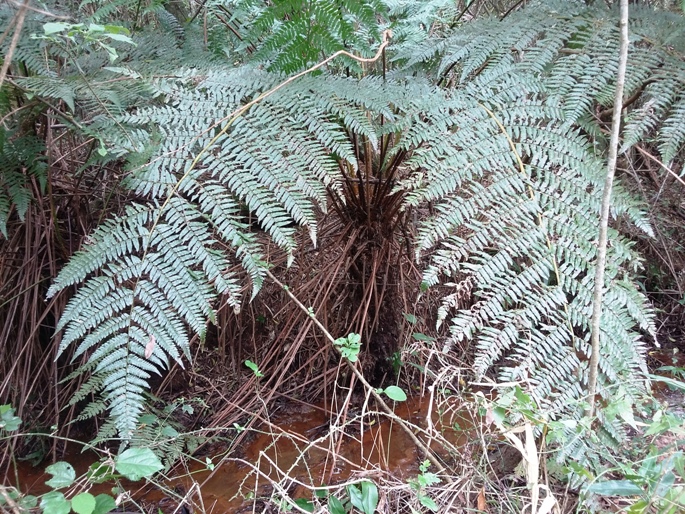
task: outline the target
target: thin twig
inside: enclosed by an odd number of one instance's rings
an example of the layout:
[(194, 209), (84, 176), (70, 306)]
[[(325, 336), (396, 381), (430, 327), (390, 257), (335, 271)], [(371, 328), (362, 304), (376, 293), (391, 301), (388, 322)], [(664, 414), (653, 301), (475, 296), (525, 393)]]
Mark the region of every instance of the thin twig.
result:
[(595, 411), (599, 357), (600, 357), (600, 323), (602, 311), (602, 301), (604, 289), (604, 279), (606, 263), (608, 228), (613, 182), (616, 168), (620, 130), (629, 41), (628, 36), (628, 0), (620, 0), (620, 7), (621, 11), (620, 22), (621, 39), (613, 115), (607, 171), (602, 199), (596, 268), (594, 283), (593, 305), (591, 327), (591, 355), (589, 367), (588, 388), (588, 407), (585, 413), (590, 417), (594, 416)]
[(685, 182), (680, 176), (661, 161), (651, 154), (639, 146), (634, 147), (644, 156), (655, 162), (666, 171), (671, 175), (685, 187)]
[(0, 70), (0, 87), (4, 83), (5, 77), (9, 68), (14, 53), (18, 44), (28, 8), (30, 0), (24, 0), (24, 2), (21, 6), (17, 14), (15, 25), (15, 31), (9, 48), (5, 56), (3, 64)]

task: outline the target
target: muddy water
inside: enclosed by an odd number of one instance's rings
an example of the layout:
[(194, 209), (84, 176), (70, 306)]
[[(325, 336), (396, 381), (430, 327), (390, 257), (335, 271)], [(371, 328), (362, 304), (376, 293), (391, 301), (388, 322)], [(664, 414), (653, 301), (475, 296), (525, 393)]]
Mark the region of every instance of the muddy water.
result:
[[(215, 467), (212, 472), (200, 462), (178, 472), (178, 477), (166, 481), (165, 487), (182, 495), (187, 492), (195, 504), (203, 507), (197, 510), (212, 513), (252, 512), (254, 498), (268, 498), (275, 483), (279, 482), (290, 497), (312, 499), (312, 488), (323, 485), (334, 485), (351, 478), (366, 476), (373, 478), (388, 473), (403, 481), (418, 474), (418, 467), (425, 457), (418, 453), (410, 437), (395, 423), (385, 417), (348, 413), (345, 431), (331, 430), (331, 416), (320, 407), (286, 405), (270, 419), (252, 429), (238, 449), (225, 458), (213, 457)], [(438, 425), (438, 414), (429, 402), (416, 398), (396, 405), (395, 414), (418, 428), (433, 425), (455, 448), (463, 445), (472, 424), (471, 420), (453, 418), (444, 426)], [(125, 484), (130, 490), (133, 498), (149, 512), (162, 513), (182, 512), (177, 503), (158, 487), (150, 485), (139, 488), (137, 484)], [(37, 494), (45, 492), (44, 481), (49, 478), (36, 469), (22, 465), (21, 472), (22, 490)], [(94, 454), (73, 454), (64, 457), (81, 473), (97, 458)], [(90, 490), (92, 494), (111, 493), (112, 484), (101, 484)], [(433, 443), (433, 449), (444, 454), (444, 449)]]
[[(258, 502), (255, 508), (254, 498), (269, 498), (275, 482), (292, 498), (311, 499), (314, 487), (338, 484), (348, 479), (362, 477), (377, 478), (389, 474), (403, 481), (418, 475), (418, 467), (425, 457), (418, 452), (410, 437), (396, 424), (384, 417), (364, 416), (349, 412), (346, 420), (339, 420), (339, 424), (346, 423), (345, 434), (331, 428), (332, 417), (320, 406), (305, 406), (292, 404), (281, 407), (270, 419), (256, 424), (230, 456), (222, 459), (216, 452), (212, 460), (216, 467), (211, 471), (200, 461), (184, 469), (176, 470), (176, 478), (169, 479), (164, 485), (168, 492), (150, 484), (141, 488), (136, 484), (124, 484), (144, 511), (164, 514), (185, 512), (170, 497), (169, 490), (174, 490), (181, 496), (187, 493), (187, 498), (198, 507), (193, 512), (224, 513), (260, 512), (264, 509)], [(456, 406), (442, 417), (443, 425), (439, 424), (437, 409), (430, 401), (415, 398), (396, 405), (395, 414), (402, 419), (424, 429), (430, 425), (456, 448), (464, 448), (474, 431), (474, 419)], [(37, 494), (48, 491), (43, 482), (48, 479), (40, 470), (26, 465), (20, 468), (21, 490)], [(659, 398), (682, 408), (683, 396), (656, 382), (653, 390)], [(74, 452), (63, 459), (73, 464), (80, 475), (98, 456)], [(100, 484), (91, 489), (92, 494), (109, 493), (113, 484)], [(683, 366), (682, 355), (674, 362), (671, 355), (662, 364)], [(439, 454), (445, 454), (444, 448), (434, 442), (431, 448)]]
[[(270, 420), (271, 424), (262, 424), (259, 430), (238, 452), (242, 456), (223, 459), (213, 472), (201, 470), (202, 466), (192, 468), (192, 480), (187, 476), (172, 481), (169, 485), (185, 491), (193, 491), (193, 480), (197, 484), (194, 490), (201, 490), (201, 501), (207, 512), (252, 512), (252, 497), (268, 497), (273, 488), (273, 482), (280, 482), (290, 497), (312, 499), (312, 488), (323, 485), (333, 485), (351, 478), (363, 476), (375, 476), (388, 473), (402, 480), (417, 476), (418, 466), (424, 457), (418, 453), (410, 437), (398, 425), (383, 417), (363, 416), (349, 415), (345, 433), (330, 429), (330, 416), (321, 410), (291, 405)], [(428, 402), (415, 399), (398, 405), (395, 412), (401, 418), (417, 426), (426, 427), (428, 411)], [(455, 424), (456, 428), (441, 428), (444, 435), (454, 446), (459, 446), (466, 437), (466, 431)], [(158, 491), (145, 494), (145, 500), (150, 502), (163, 501), (162, 493)], [(434, 411), (431, 415), (432, 423), (437, 423), (437, 415)]]

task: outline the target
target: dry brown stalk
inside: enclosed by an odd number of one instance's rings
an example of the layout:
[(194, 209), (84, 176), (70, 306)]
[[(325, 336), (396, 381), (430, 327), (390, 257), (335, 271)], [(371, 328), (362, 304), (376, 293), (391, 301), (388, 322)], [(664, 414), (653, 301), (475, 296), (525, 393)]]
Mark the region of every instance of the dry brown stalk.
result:
[[(385, 402), (375, 388), (371, 386), (360, 371), (348, 360), (346, 360), (348, 367), (358, 380), (362, 383), (364, 387), (374, 398), (390, 418), (402, 428), (416, 445), (436, 467), (439, 473), (446, 468), (435, 456), (432, 451), (421, 442), (415, 435), (410, 427), (400, 417), (396, 416), (394, 412)], [(304, 312), (309, 314), (308, 308), (303, 305), (268, 269), (266, 273), (276, 284), (283, 288), (294, 303)], [(312, 313), (310, 316), (315, 325), (319, 328), (331, 344), (335, 344), (335, 339), (321, 323), (316, 318)], [(450, 477), (446, 475), (446, 480), (451, 481)]]

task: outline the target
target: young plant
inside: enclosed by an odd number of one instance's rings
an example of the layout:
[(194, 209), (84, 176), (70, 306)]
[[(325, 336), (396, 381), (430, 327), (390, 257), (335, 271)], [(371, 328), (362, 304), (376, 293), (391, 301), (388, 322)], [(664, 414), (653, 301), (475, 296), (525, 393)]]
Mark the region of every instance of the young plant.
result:
[(355, 333), (351, 333), (346, 337), (337, 338), (334, 343), (336, 347), (340, 352), (343, 358), (347, 359), (353, 363), (357, 361), (361, 346), (361, 335)]
[(414, 479), (408, 480), (409, 485), (416, 494), (420, 504), (434, 512), (438, 512), (438, 506), (434, 500), (426, 493), (426, 488), (441, 482), (441, 479), (434, 473), (428, 471), (430, 465), (430, 461), (426, 460), (419, 466), (420, 474)]
[[(113, 458), (94, 463), (83, 476), (77, 477), (74, 467), (66, 461), (60, 461), (46, 467), (46, 473), (52, 477), (44, 483), (52, 490), (39, 496), (23, 495), (15, 488), (0, 488), (0, 511), (27, 512), (39, 506), (43, 514), (68, 514), (73, 511), (77, 514), (106, 514), (117, 508), (116, 500), (109, 494), (101, 494), (95, 496), (88, 491), (91, 485), (108, 481), (117, 481), (124, 478), (133, 482), (150, 477), (164, 468), (159, 458), (148, 448), (129, 448)], [(18, 430), (22, 420), (15, 415), (12, 406), (2, 405), (0, 409), (0, 435)], [(61, 489), (71, 490), (69, 499)]]

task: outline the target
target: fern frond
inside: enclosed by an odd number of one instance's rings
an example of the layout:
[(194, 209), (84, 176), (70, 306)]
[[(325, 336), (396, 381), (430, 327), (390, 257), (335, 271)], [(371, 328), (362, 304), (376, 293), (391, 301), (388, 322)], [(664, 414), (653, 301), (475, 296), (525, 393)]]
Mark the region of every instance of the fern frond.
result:
[[(543, 81), (513, 66), (496, 67), (453, 93), (448, 114), (430, 112), (423, 128), (424, 144), (416, 149), (410, 162), (427, 178), (427, 183), (406, 196), (412, 205), (435, 200), (435, 214), (419, 230), (419, 251), (437, 247), (423, 278), (427, 287), (457, 273), (468, 276), (476, 288), (476, 301), (472, 308), (455, 312), (450, 322), (450, 337), (445, 344), (446, 351), (457, 343), (472, 340), (476, 349), (475, 370), (480, 377), (496, 366), (502, 382), (527, 381), (536, 401), (555, 416), (582, 397), (587, 362), (577, 356), (589, 354), (588, 333), (592, 299), (597, 221), (604, 170), (590, 143), (568, 124), (568, 114), (548, 101)], [(645, 302), (632, 283), (623, 280), (638, 260), (629, 242), (613, 231), (602, 326), (602, 374), (605, 394), (636, 372), (644, 374), (645, 348), (635, 327), (654, 332), (653, 321)], [(619, 185), (613, 213), (625, 215), (648, 229), (643, 212)], [(625, 386), (633, 396), (641, 390), (640, 382)], [(443, 316), (451, 310), (449, 296), (442, 310)]]

